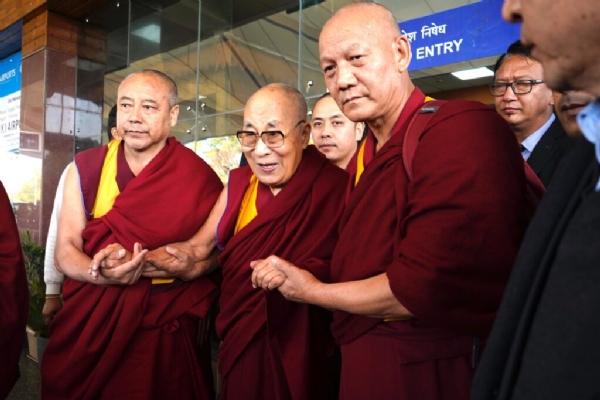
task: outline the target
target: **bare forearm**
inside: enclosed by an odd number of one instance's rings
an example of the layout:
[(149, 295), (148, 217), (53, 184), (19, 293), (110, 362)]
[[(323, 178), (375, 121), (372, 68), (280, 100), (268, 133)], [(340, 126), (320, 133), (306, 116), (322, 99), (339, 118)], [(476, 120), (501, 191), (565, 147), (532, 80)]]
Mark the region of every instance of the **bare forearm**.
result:
[(180, 276), (184, 280), (191, 280), (208, 274), (212, 272), (218, 268), (218, 264), (217, 260), (218, 252), (217, 250), (213, 250), (209, 257), (201, 260), (196, 259), (194, 262), (193, 269), (186, 273)]
[(311, 289), (306, 291), (305, 297), (305, 301), (325, 308), (344, 311), (355, 314), (378, 318), (409, 318), (413, 316), (404, 306), (400, 304), (391, 291), (386, 273), (374, 277), (358, 281), (329, 284), (321, 283), (317, 284)]
[(57, 246), (55, 257), (55, 266), (58, 271), (72, 279), (80, 281), (102, 285), (111, 284), (100, 275), (97, 279), (93, 279), (89, 272), (92, 261), (92, 259), (74, 246), (66, 245), (64, 246)]
[(213, 252), (216, 247), (216, 237), (210, 238), (211, 240), (207, 241), (207, 238), (196, 235), (188, 241), (191, 246), (193, 250), (193, 258), (196, 263), (200, 263), (206, 261), (212, 257)]

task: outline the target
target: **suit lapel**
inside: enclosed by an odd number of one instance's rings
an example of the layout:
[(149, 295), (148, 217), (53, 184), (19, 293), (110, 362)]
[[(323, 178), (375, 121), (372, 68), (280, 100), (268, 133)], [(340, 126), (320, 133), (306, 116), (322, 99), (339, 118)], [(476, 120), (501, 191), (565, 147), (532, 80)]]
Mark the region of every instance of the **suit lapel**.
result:
[(551, 158), (561, 147), (561, 143), (558, 139), (566, 135), (557, 117), (537, 144), (527, 161), (527, 162), (538, 176), (541, 171)]
[[(545, 288), (547, 278), (553, 266), (555, 253), (563, 237), (564, 232), (575, 213), (581, 205), (583, 195), (589, 192), (589, 185), (595, 173), (595, 159), (592, 145), (581, 139), (577, 151), (562, 168), (556, 178), (561, 183), (554, 186), (562, 189), (547, 193), (531, 223), (518, 255), (511, 278), (512, 287), (506, 290), (513, 296), (504, 299), (501, 308), (512, 308), (512, 311), (507, 314), (505, 309), (496, 320), (496, 334), (503, 330), (501, 335), (512, 338), (509, 348), (502, 349), (507, 352), (500, 357), (506, 357), (502, 379), (497, 399), (509, 399), (519, 374), (523, 352), (529, 338), (529, 334), (540, 300)], [(498, 339), (493, 338), (491, 343)]]

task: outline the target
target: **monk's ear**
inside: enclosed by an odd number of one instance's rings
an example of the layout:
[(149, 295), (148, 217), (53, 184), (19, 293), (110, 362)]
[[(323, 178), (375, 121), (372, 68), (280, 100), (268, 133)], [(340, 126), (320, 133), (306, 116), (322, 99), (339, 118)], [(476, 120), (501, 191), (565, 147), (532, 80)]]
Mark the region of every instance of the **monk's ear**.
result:
[(365, 125), (364, 122), (358, 122), (357, 124), (356, 122), (355, 133), (355, 139), (356, 141), (360, 141), (362, 138), (364, 130)]
[(412, 57), (410, 43), (405, 36), (402, 35), (397, 37), (392, 44), (392, 48), (394, 53), (395, 62), (397, 70), (401, 73), (407, 71), (409, 65)]
[(310, 139), (311, 128), (311, 124), (305, 122), (301, 133), (301, 137), (302, 149), (306, 149), (309, 143)]
[(179, 105), (176, 105), (171, 108), (170, 113), (171, 127), (174, 127), (176, 124), (178, 119), (179, 111)]

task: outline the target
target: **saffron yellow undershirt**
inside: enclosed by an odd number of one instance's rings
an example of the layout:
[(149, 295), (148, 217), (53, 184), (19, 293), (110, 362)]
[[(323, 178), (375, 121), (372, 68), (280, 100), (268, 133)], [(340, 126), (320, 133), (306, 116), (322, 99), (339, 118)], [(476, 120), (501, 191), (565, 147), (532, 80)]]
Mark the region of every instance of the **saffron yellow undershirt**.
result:
[[(365, 168), (364, 161), (364, 154), (366, 142), (366, 138), (361, 144), (358, 155), (357, 156), (357, 170), (355, 178), (354, 186), (356, 186), (358, 183), (363, 173)], [(425, 103), (436, 100), (434, 98), (427, 96), (426, 95), (424, 102)]]

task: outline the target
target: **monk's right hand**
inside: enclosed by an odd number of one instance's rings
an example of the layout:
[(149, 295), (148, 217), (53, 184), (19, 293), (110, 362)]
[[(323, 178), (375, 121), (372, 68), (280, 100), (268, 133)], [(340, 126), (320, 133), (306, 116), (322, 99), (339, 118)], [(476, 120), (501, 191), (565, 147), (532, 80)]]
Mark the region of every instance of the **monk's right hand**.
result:
[(129, 253), (119, 244), (113, 244), (108, 246), (96, 254), (93, 259), (90, 268), (90, 272), (93, 280), (97, 280), (99, 284), (131, 285), (137, 282), (142, 274), (145, 264), (145, 257), (148, 252), (147, 248), (143, 250), (141, 244), (135, 243), (133, 253)]
[(109, 268), (115, 268), (131, 260), (132, 256), (120, 243), (115, 243), (109, 245), (94, 255), (90, 269), (90, 273), (95, 281), (98, 277), (100, 269), (104, 267)]

